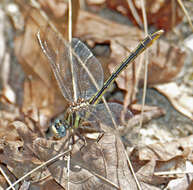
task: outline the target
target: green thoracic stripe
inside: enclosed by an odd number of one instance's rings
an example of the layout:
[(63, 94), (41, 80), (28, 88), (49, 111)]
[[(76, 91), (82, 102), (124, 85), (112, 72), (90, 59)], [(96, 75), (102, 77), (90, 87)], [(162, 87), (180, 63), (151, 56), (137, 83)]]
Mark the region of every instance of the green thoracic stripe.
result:
[(108, 79), (104, 84), (102, 88), (90, 99), (89, 103), (92, 104), (97, 104), (103, 95), (106, 91), (107, 89), (113, 82), (119, 74), (120, 73), (139, 55), (146, 49), (152, 45), (154, 41), (155, 41), (160, 37), (163, 32), (163, 30), (160, 30), (156, 32), (147, 36), (137, 47), (129, 56), (130, 57), (126, 58), (122, 63), (116, 70)]

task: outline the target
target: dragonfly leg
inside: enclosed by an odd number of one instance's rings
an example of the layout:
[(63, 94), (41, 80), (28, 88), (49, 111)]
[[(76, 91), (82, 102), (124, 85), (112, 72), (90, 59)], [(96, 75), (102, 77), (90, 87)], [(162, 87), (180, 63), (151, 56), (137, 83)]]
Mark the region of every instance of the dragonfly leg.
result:
[(75, 143), (75, 136), (76, 135), (72, 134), (72, 145), (76, 144)]
[(72, 134), (69, 134), (68, 140), (69, 139), (68, 143), (69, 147), (70, 145), (74, 145), (75, 143), (75, 141), (74, 134), (70, 133)]
[(99, 143), (99, 142), (102, 138), (104, 136), (104, 132), (101, 132), (97, 139), (97, 143)]
[(87, 143), (86, 138), (77, 131), (75, 134), (80, 138), (78, 139), (83, 141), (81, 142), (85, 143), (80, 147), (80, 151), (81, 151), (83, 147), (87, 146)]

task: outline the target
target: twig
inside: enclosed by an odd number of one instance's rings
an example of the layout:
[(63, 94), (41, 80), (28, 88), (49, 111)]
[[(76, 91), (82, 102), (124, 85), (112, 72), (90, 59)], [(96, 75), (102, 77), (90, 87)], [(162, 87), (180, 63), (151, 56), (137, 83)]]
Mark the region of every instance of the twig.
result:
[(158, 176), (163, 175), (170, 175), (183, 174), (189, 174), (193, 173), (193, 171), (166, 171), (162, 172), (154, 172), (154, 175)]
[(44, 163), (37, 167), (32, 170), (22, 177), (16, 181), (5, 190), (10, 190), (12, 188), (17, 184), (33, 173), (38, 170), (54, 161), (60, 157), (64, 156), (66, 154), (72, 150), (73, 149), (70, 149), (66, 151), (57, 155)]
[[(149, 62), (148, 59), (148, 49), (145, 53), (145, 65), (144, 80), (143, 94), (142, 101), (141, 119), (140, 121), (139, 128), (141, 128), (142, 127), (143, 119), (144, 108), (146, 95), (147, 83), (148, 67)], [(144, 0), (141, 0), (142, 8), (143, 17), (144, 25), (145, 34), (146, 34), (147, 36), (148, 32), (147, 18), (146, 15), (145, 4)]]
[(125, 149), (124, 148), (124, 152), (126, 156), (128, 163), (129, 166), (132, 174), (134, 178), (136, 183), (139, 190), (142, 190), (142, 188), (138, 180), (134, 170), (131, 162), (129, 158)]
[(189, 14), (181, 0), (177, 0), (184, 13), (188, 20), (190, 26), (193, 32), (193, 25), (190, 17)]
[(127, 0), (128, 5), (134, 18), (138, 25), (142, 28), (142, 26), (143, 26), (140, 18), (138, 13), (133, 4), (132, 0)]
[[(0, 171), (5, 178), (7, 182), (10, 186), (12, 185), (12, 184), (8, 177), (1, 167), (0, 166)], [(13, 189), (11, 190), (15, 190), (15, 188), (13, 187), (10, 187)]]

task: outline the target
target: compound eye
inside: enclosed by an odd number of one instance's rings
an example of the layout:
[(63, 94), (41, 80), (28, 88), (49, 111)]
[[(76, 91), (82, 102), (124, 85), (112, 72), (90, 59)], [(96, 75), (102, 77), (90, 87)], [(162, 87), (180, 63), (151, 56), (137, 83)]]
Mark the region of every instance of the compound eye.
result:
[(52, 132), (53, 130), (54, 136), (56, 136), (57, 138), (61, 138), (65, 136), (66, 136), (66, 130), (67, 126), (66, 126), (65, 122), (59, 119), (57, 119), (52, 123), (51, 128)]
[(63, 122), (59, 119), (55, 119), (55, 121), (53, 123), (55, 126), (56, 127), (61, 125), (62, 123)]
[(60, 138), (64, 137), (65, 135), (66, 137), (66, 126), (63, 124), (61, 124), (60, 127), (57, 128), (57, 131)]

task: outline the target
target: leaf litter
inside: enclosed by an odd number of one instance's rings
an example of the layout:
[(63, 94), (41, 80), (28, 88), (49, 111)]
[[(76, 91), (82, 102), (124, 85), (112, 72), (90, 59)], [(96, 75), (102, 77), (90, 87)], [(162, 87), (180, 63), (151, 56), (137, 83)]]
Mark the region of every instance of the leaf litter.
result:
[[(18, 58), (23, 64), (26, 72), (34, 77), (25, 83), (27, 89), (22, 111), (13, 105), (4, 98), (3, 104), (8, 111), (1, 118), (4, 124), (6, 130), (1, 133), (6, 138), (2, 138), (0, 159), (2, 163), (8, 166), (9, 170), (18, 178), (26, 174), (27, 172), (61, 152), (67, 149), (66, 139), (60, 140), (48, 140), (43, 137), (43, 133), (46, 129), (46, 121), (61, 112), (65, 105), (62, 99), (57, 99), (58, 103), (55, 103), (56, 97), (60, 97), (58, 91), (50, 87), (55, 84), (49, 79), (50, 73), (49, 69), (46, 70), (46, 63), (42, 68), (41, 64), (33, 65), (39, 57), (36, 52), (39, 51), (37, 45), (32, 45), (31, 48), (21, 48), (24, 41), (26, 45), (34, 40), (26, 34), (26, 38), (20, 39), (20, 51), (27, 50), (30, 57), (25, 57), (25, 52), (21, 58), (18, 52)], [(132, 178), (128, 168), (125, 156), (123, 153), (124, 147), (114, 135), (106, 133), (98, 143), (89, 140), (87, 146), (81, 150), (82, 143), (78, 141), (73, 148), (70, 164), (70, 175), (68, 179), (67, 162), (66, 158), (61, 158), (27, 178), (38, 188), (38, 181), (45, 176), (51, 176), (43, 186), (50, 184), (54, 184), (53, 179), (65, 188), (69, 179), (70, 184), (70, 188), (82, 188), (89, 189), (98, 187), (98, 189), (116, 189), (117, 181), (122, 189), (136, 189), (136, 185)], [(172, 140), (165, 139), (166, 143), (159, 143), (150, 145), (128, 152), (132, 161), (134, 169), (141, 184), (144, 189), (160, 189), (161, 185), (166, 184), (176, 178), (180, 180), (179, 176), (173, 175), (171, 177), (165, 174), (165, 176), (155, 175), (161, 171), (186, 171), (185, 161), (192, 161), (191, 140), (191, 136), (182, 139)], [(107, 35), (99, 36), (104, 32), (85, 30), (87, 34), (84, 32), (79, 36), (78, 32), (82, 31), (79, 25), (86, 26), (86, 19), (81, 21), (77, 22), (79, 29), (75, 33), (84, 40), (88, 41), (92, 45), (99, 43), (114, 43), (116, 47), (121, 48), (127, 52), (129, 42), (124, 41), (124, 37), (126, 33), (120, 34), (120, 31), (129, 31), (128, 27), (115, 24), (99, 18), (92, 14), (85, 13), (87, 19), (90, 17), (90, 21), (95, 20), (100, 24), (104, 22), (107, 27), (110, 34), (111, 38)], [(165, 73), (162, 77), (153, 79), (151, 84), (155, 84), (169, 81), (175, 77), (182, 68), (185, 55), (183, 51), (178, 60), (179, 66), (173, 74), (166, 77), (171, 71), (163, 67), (163, 62), (160, 61), (161, 67)], [(155, 107), (146, 110), (150, 116), (153, 109), (159, 111), (154, 113), (150, 117), (146, 116), (148, 121), (157, 114), (161, 116), (164, 112)], [(123, 38), (121, 42), (112, 41), (112, 36), (111, 31), (119, 37)], [(8, 130), (6, 126), (11, 127), (10, 131), (15, 133), (16, 137), (9, 139), (9, 134), (5, 134)], [(34, 17), (37, 13), (34, 8), (30, 13), (30, 17)], [(175, 47), (174, 55), (169, 58), (172, 62), (177, 55)], [(134, 104), (132, 111), (135, 110), (136, 116), (140, 113)], [(33, 23), (28, 19), (29, 24), (28, 33)], [(42, 89), (46, 89), (42, 93), (42, 98), (38, 99)], [(23, 122), (9, 124), (18, 119)], [(45, 93), (50, 95), (51, 98), (43, 97)], [(114, 32), (117, 27), (119, 28), (119, 33)], [(159, 133), (159, 131), (155, 131), (155, 137)], [(24, 3), (23, 5), (26, 9), (28, 5)], [(171, 69), (172, 68), (166, 64), (166, 68)], [(160, 56), (160, 60), (164, 58), (166, 56)], [(171, 54), (166, 51), (164, 55)], [(39, 22), (41, 17), (36, 17)], [(43, 81), (44, 85), (38, 84)], [(184, 179), (183, 184), (188, 181)], [(47, 188), (54, 188), (51, 185)], [(38, 121), (43, 117), (43, 121)], [(13, 130), (13, 125), (17, 132)], [(59, 105), (59, 107), (55, 106), (50, 105)], [(111, 186), (108, 181), (112, 182)], [(84, 16), (83, 12), (80, 16)], [(142, 35), (138, 39), (142, 39)], [(32, 88), (28, 86), (32, 84)], [(51, 89), (54, 91), (52, 95)], [(41, 125), (44, 127), (42, 131)], [(26, 17), (29, 18), (29, 13)], [(135, 45), (130, 46), (135, 48)]]

